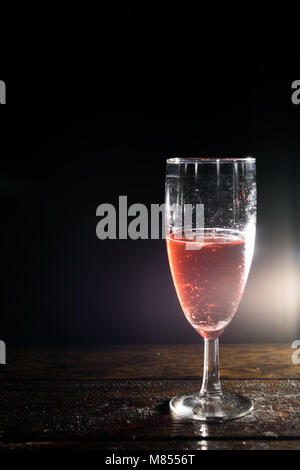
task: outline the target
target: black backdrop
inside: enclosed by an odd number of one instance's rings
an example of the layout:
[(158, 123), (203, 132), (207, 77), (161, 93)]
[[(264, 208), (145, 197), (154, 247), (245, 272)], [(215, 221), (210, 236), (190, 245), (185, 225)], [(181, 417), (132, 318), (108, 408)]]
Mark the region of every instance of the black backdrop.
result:
[(255, 156), (257, 161), (258, 205), (258, 226), (256, 252), (245, 294), (236, 317), (223, 336), (223, 342), (290, 341), (300, 337), (300, 305), (298, 297), (298, 277), (300, 221), (299, 209), (300, 143), (299, 133), (300, 107), (291, 103), (291, 83), (297, 76), (282, 78), (274, 73), (267, 54), (258, 59), (255, 69), (213, 77), (200, 73), (192, 81), (157, 76), (131, 80), (101, 75), (77, 80), (58, 75), (53, 78), (37, 75), (20, 81), (3, 75), (7, 85), (7, 106), (1, 106), (1, 245), (1, 303), (0, 336), (7, 344), (33, 344), (162, 343), (198, 343), (199, 337), (186, 321), (178, 303), (170, 276), (164, 240), (99, 240), (96, 236), (96, 207), (103, 202), (116, 204), (120, 195), (128, 195), (128, 203), (162, 203), (164, 198), (165, 159), (171, 156)]

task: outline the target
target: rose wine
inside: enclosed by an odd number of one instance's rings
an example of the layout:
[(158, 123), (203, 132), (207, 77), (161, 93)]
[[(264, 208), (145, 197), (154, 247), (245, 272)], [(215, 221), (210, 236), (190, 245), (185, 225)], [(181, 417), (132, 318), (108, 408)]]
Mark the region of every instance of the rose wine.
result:
[(167, 237), (167, 243), (168, 255), (173, 279), (180, 303), (187, 319), (191, 324), (202, 336), (210, 339), (217, 338), (233, 318), (241, 299), (248, 275), (249, 267), (246, 244), (242, 234), (235, 230), (211, 229), (204, 229), (200, 237), (196, 235), (192, 240), (191, 233), (188, 236), (176, 233)]

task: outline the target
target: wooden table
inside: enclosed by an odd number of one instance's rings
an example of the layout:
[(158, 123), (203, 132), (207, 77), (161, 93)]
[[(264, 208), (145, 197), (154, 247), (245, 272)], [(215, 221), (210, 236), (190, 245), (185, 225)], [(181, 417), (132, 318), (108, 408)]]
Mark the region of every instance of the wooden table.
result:
[(150, 345), (106, 346), (81, 350), (22, 350), (8, 351), (7, 365), (0, 365), (0, 449), (29, 449), (140, 450), (257, 449), (300, 449), (300, 365), (293, 365), (291, 359), (291, 345), (221, 345), (221, 374), (224, 389), (239, 392), (253, 399), (255, 403), (255, 411), (244, 418), (222, 424), (206, 424), (176, 418), (169, 413), (168, 400), (177, 393), (199, 389), (201, 380), (203, 352), (200, 345)]

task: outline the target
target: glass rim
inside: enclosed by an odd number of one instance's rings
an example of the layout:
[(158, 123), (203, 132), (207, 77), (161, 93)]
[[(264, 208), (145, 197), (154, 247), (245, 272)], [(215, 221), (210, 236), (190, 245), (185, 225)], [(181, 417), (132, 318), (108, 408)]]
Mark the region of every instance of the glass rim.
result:
[(167, 159), (167, 163), (177, 164), (186, 163), (219, 163), (240, 162), (245, 162), (249, 163), (252, 162), (256, 162), (256, 158), (254, 157), (220, 157), (206, 157), (208, 158), (202, 157), (172, 157), (174, 158), (169, 158)]

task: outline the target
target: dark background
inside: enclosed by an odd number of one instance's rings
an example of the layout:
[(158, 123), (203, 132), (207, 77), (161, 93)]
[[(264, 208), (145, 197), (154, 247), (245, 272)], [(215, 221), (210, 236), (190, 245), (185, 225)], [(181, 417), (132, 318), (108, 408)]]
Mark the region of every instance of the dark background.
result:
[(190, 80), (172, 73), (137, 76), (133, 73), (103, 74), (86, 74), (84, 80), (59, 74), (53, 77), (42, 73), (20, 79), (2, 75), (7, 85), (7, 105), (0, 108), (1, 130), (1, 302), (0, 337), (8, 345), (81, 345), (105, 343), (195, 343), (201, 339), (187, 322), (180, 308), (170, 276), (164, 240), (99, 240), (96, 236), (96, 207), (103, 202), (117, 204), (119, 195), (128, 195), (128, 203), (162, 203), (164, 197), (165, 159), (172, 156), (253, 156), (257, 157), (258, 219), (256, 251), (247, 287), (237, 315), (222, 337), (223, 342), (284, 342), (300, 338), (300, 223), (299, 204), (300, 188), (299, 135), (300, 107), (291, 103), (291, 83), (298, 77), (281, 73), (289, 59), (281, 52), (272, 49), (249, 54), (248, 67), (242, 66), (221, 74), (198, 73)]

